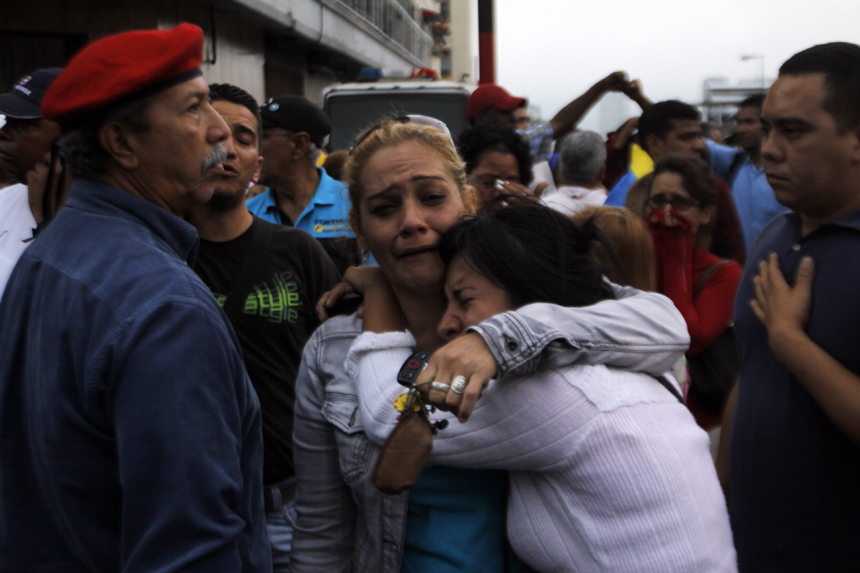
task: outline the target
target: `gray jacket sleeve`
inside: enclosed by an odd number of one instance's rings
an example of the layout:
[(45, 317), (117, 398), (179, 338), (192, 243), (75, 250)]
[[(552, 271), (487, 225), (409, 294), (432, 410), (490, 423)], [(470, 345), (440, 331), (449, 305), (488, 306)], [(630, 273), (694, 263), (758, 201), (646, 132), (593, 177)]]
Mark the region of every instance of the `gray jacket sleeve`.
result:
[(325, 397), (325, 384), (320, 354), (321, 330), (317, 330), (306, 346), (297, 378), (294, 437), (294, 460), (297, 479), (296, 504), (297, 519), (293, 535), (290, 566), (294, 573), (323, 571), (335, 573), (351, 571), (355, 546), (355, 504), (340, 471), (338, 449), (333, 427), (323, 416)]
[(685, 321), (672, 302), (666, 296), (613, 285), (617, 299), (604, 301), (588, 307), (568, 308), (542, 303), (533, 304), (495, 316), (467, 330), (479, 334), (488, 345), (498, 365), (497, 378), (574, 364), (601, 364), (622, 369), (660, 375), (671, 369), (689, 347), (690, 340)]

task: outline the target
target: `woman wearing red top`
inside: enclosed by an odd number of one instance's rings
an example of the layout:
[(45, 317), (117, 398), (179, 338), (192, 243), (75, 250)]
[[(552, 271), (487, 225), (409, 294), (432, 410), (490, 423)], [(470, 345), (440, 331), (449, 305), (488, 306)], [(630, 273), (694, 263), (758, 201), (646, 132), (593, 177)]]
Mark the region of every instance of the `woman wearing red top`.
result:
[[(670, 298), (685, 318), (691, 339), (687, 357), (696, 356), (714, 343), (731, 324), (735, 296), (742, 274), (742, 268), (734, 261), (724, 261), (706, 250), (716, 215), (716, 185), (714, 177), (705, 162), (697, 158), (670, 156), (658, 161), (650, 178), (650, 189), (646, 217), (654, 241), (657, 285), (659, 291)], [(688, 402), (700, 425), (706, 428), (719, 422), (720, 413), (703, 411), (691, 393)], [(711, 271), (703, 285), (699, 283)]]

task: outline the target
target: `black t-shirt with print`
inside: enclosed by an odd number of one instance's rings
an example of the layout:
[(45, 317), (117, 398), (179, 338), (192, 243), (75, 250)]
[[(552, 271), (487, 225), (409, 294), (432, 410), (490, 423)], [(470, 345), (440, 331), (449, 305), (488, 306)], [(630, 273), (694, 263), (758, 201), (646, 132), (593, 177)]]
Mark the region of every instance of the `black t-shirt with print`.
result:
[(201, 241), (195, 265), (196, 272), (217, 298), (222, 307), (252, 243), (254, 230), (258, 224), (272, 226), (272, 240), (262, 268), (254, 279), (254, 286), (246, 298), (242, 315), (233, 325), (241, 345), (247, 371), (261, 403), (264, 447), (264, 484), (273, 485), (295, 476), (292, 442), (295, 396), (295, 380), (305, 344), (319, 324), (314, 308), (321, 295), (340, 281), (340, 275), (329, 257), (317, 241), (305, 231), (281, 225), (274, 225), (255, 217), (252, 226), (236, 239), (224, 242)]

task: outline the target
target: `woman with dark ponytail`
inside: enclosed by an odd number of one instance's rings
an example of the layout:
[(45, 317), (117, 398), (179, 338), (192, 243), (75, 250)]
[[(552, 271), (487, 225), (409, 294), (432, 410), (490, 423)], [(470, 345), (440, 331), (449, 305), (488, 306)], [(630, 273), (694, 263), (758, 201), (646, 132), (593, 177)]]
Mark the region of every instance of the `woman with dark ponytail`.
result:
[[(451, 412), (432, 415), (451, 423), (435, 436), (429, 463), (456, 467), (509, 469), (508, 536), (517, 555), (536, 571), (736, 571), (736, 561), (724, 499), (709, 452), (708, 435), (696, 425), (673, 380), (591, 363), (520, 373), (475, 389), (463, 372), (450, 372), (437, 359), (416, 380), (425, 402)], [(604, 279), (590, 253), (592, 243), (601, 238), (593, 222), (581, 226), (545, 206), (507, 199), (509, 206), (466, 219), (443, 234), (438, 251), (447, 268), (445, 291), (449, 304), (437, 330), (440, 336), (452, 342), (494, 315), (541, 303), (582, 307), (615, 297), (609, 283)], [(364, 333), (353, 342), (346, 365), (356, 384), (364, 430), (372, 442), (383, 443), (397, 423), (398, 413), (392, 405), (404, 390), (393, 387), (382, 373), (398, 369), (411, 354), (415, 339), (394, 320), (382, 325), (381, 316), (398, 317), (395, 299), (377, 293), (366, 299)], [(600, 326), (607, 329), (638, 328), (635, 323), (615, 324), (608, 320)], [(513, 351), (513, 338), (499, 352)], [(372, 315), (376, 324), (369, 329), (367, 317)], [(576, 352), (575, 348), (558, 348), (558, 352)]]

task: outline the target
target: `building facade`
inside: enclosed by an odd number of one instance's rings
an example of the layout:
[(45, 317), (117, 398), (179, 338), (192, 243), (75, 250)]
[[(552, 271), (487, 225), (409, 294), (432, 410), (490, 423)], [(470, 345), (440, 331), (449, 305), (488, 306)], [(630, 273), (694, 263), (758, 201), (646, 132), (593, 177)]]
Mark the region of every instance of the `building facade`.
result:
[[(334, 83), (354, 80), (363, 66), (399, 69), (434, 66), (433, 14), (441, 14), (440, 2), (435, 0), (300, 0), (29, 0), (25, 2), (5, 2), (0, 21), (0, 86), (4, 92), (25, 72), (44, 67), (61, 66), (84, 45), (107, 35), (133, 29), (170, 28), (183, 21), (199, 25), (205, 32), (203, 75), (210, 83), (225, 82), (241, 86), (262, 102), (276, 95), (290, 94), (303, 95), (319, 104), (322, 89)], [(437, 72), (441, 59), (435, 57)]]

